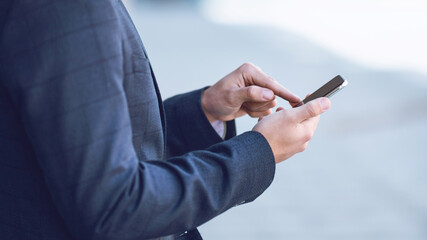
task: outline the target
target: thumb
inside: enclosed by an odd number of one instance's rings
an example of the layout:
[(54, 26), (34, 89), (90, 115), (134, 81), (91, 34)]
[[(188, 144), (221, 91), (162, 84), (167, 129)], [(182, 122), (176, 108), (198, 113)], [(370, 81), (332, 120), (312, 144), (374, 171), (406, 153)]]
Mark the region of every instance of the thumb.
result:
[(297, 117), (301, 122), (307, 119), (315, 117), (321, 114), (329, 109), (331, 104), (330, 100), (327, 98), (323, 97), (311, 101), (306, 104), (305, 104), (300, 107), (296, 108), (297, 112)]
[(241, 101), (244, 102), (266, 102), (271, 101), (275, 99), (275, 95), (273, 91), (269, 89), (257, 86), (251, 85), (253, 86), (244, 87), (238, 90), (238, 95)]

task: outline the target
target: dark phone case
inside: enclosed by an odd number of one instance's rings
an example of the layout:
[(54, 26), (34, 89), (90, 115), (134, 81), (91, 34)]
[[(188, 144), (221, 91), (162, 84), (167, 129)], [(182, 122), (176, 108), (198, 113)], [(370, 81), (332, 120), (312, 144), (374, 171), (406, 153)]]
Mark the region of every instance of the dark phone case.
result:
[(343, 84), (345, 80), (339, 75), (338, 75), (335, 77), (313, 93), (308, 97), (303, 100), (303, 102), (304, 104), (310, 101), (320, 97), (325, 97), (327, 96)]

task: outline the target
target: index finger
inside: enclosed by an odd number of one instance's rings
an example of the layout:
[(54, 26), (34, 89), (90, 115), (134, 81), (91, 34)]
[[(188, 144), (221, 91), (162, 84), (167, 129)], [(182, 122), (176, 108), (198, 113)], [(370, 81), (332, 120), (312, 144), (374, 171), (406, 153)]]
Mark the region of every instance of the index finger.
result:
[(268, 82), (266, 83), (266, 87), (271, 89), (275, 94), (283, 99), (284, 99), (291, 103), (297, 103), (301, 101), (301, 99), (297, 96), (291, 92), (279, 83), (270, 77), (270, 82)]
[[(303, 105), (304, 105), (304, 103), (302, 99), (300, 102), (294, 103), (290, 103), (290, 104), (292, 107), (293, 108), (299, 107)], [(306, 97), (307, 98), (312, 94), (307, 94)]]
[(297, 96), (292, 93), (271, 77), (266, 74), (259, 68), (251, 64), (244, 64), (242, 67), (244, 68), (243, 72), (243, 76), (246, 81), (251, 84), (270, 89), (274, 92), (274, 94), (292, 103), (297, 103), (302, 100)]

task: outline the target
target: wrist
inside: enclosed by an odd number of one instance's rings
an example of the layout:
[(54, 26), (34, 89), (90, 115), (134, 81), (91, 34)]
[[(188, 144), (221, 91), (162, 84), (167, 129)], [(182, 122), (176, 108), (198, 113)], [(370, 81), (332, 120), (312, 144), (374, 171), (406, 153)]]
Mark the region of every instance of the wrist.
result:
[(209, 88), (208, 88), (202, 92), (201, 99), (201, 103), (202, 109), (206, 117), (210, 123), (212, 123), (220, 119), (215, 118), (209, 111), (210, 102), (207, 97), (209, 93), (208, 92)]

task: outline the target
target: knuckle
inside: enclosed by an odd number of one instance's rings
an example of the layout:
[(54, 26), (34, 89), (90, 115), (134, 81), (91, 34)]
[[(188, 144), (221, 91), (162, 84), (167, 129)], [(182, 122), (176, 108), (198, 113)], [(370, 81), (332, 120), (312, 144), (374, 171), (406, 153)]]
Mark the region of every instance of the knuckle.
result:
[(303, 141), (306, 142), (310, 141), (312, 139), (313, 135), (312, 131), (307, 131), (303, 137)]
[(256, 66), (252, 63), (250, 62), (246, 62), (242, 64), (242, 67), (247, 67), (252, 68)]
[(251, 75), (252, 75), (253, 72), (257, 70), (257, 67), (253, 64), (249, 62), (247, 62), (243, 64), (239, 67), (239, 71), (240, 69), (241, 73), (245, 73)]
[(247, 96), (251, 99), (252, 99), (256, 98), (257, 94), (257, 88), (253, 86), (249, 86), (248, 88), (247, 86)]
[(318, 107), (316, 103), (312, 102), (310, 103), (312, 104), (308, 104), (306, 110), (309, 115), (309, 116), (314, 117), (319, 114), (317, 112)]
[(263, 112), (251, 111), (247, 113), (250, 114), (248, 115), (254, 118), (256, 117), (257, 118), (269, 115), (268, 111)]
[(271, 102), (270, 105), (271, 108), (275, 107), (277, 104), (277, 100), (275, 100)]
[(301, 148), (301, 152), (305, 151), (307, 149), (308, 143), (306, 143), (302, 145)]
[(250, 117), (257, 117), (257, 114), (255, 112), (249, 111), (247, 112)]
[(267, 116), (271, 114), (272, 112), (272, 110), (270, 109), (267, 110), (261, 113), (261, 116)]
[(239, 69), (243, 71), (247, 71), (249, 69), (254, 67), (254, 65), (252, 63), (246, 62), (242, 64), (239, 68)]

